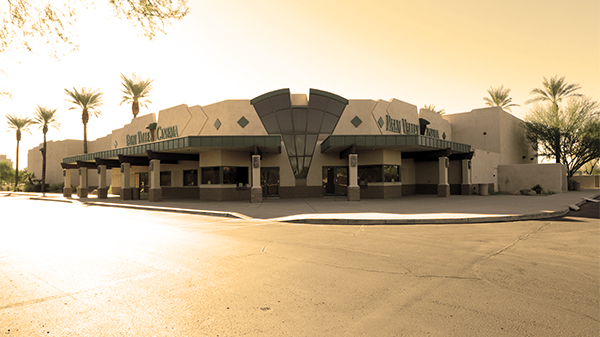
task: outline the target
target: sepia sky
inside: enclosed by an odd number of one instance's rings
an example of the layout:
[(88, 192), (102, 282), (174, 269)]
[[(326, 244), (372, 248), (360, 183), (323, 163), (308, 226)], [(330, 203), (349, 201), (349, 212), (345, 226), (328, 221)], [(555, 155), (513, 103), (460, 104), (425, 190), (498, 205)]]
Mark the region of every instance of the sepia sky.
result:
[[(120, 73), (154, 79), (150, 108), (141, 110), (140, 115), (181, 104), (206, 105), (228, 99), (250, 99), (272, 90), (290, 88), (293, 93), (307, 93), (312, 88), (329, 91), (349, 99), (399, 99), (418, 106), (433, 104), (449, 113), (463, 112), (482, 107), (489, 87), (503, 85), (510, 88), (514, 103), (522, 105), (533, 88), (541, 86), (543, 77), (565, 76), (568, 82), (582, 85), (581, 93), (600, 99), (600, 0), (509, 0), (401, 1), (373, 0), (369, 1), (303, 0), (288, 1), (266, 0), (247, 1), (241, 0), (195, 1), (189, 1), (190, 13), (153, 41), (141, 36), (128, 22), (117, 20), (101, 4), (94, 9), (81, 10), (77, 24), (79, 50), (57, 60), (46, 56), (19, 54), (1, 62), (6, 75), (0, 75), (0, 88), (9, 91), (13, 97), (0, 100), (0, 112), (32, 117), (37, 104), (57, 108), (62, 129), (49, 131), (47, 140), (82, 139), (81, 110), (70, 110), (63, 88), (97, 87), (105, 94), (100, 118), (91, 118), (88, 127), (88, 139), (100, 138), (129, 122), (132, 118), (130, 105), (119, 106), (121, 95)], [(16, 144), (14, 131), (7, 132), (6, 120), (3, 116), (0, 125), (0, 154), (6, 154), (14, 163)], [(42, 142), (42, 133), (35, 125), (21, 142), (20, 168), (26, 167), (26, 151)], [(519, 118), (527, 112), (527, 105), (511, 110)]]

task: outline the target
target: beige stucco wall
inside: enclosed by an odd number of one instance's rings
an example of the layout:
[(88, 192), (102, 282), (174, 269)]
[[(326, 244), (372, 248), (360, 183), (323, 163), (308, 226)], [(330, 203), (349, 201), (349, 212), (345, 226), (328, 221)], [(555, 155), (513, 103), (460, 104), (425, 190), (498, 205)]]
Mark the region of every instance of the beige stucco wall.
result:
[[(202, 107), (203, 110), (207, 117), (207, 121), (200, 134), (204, 136), (213, 135), (268, 135), (261, 121), (249, 100), (227, 100)], [(243, 128), (237, 123), (241, 117), (245, 117), (249, 123)], [(221, 124), (218, 130), (215, 126), (215, 123), (218, 118)]]
[(439, 134), (439, 139), (447, 140), (448, 141), (452, 141), (452, 129), (450, 124), (447, 120), (443, 118), (443, 115), (436, 113), (426, 109), (419, 109), (419, 118), (422, 118), (426, 120), (431, 123), (426, 127), (428, 128), (438, 130)]
[[(372, 112), (377, 104), (377, 102), (373, 100), (349, 100), (349, 104), (347, 105), (334, 130), (334, 134), (341, 135), (360, 134), (358, 135), (381, 134), (381, 131)], [(362, 122), (357, 128), (351, 122), (355, 117), (359, 117)]]
[(415, 164), (414, 159), (410, 158), (411, 159), (404, 159), (402, 160), (401, 169), (401, 180), (404, 185), (411, 185), (416, 184), (416, 179)]
[[(58, 184), (64, 182), (64, 178), (62, 172), (61, 162), (64, 157), (75, 155), (83, 152), (83, 140), (63, 140), (61, 141), (47, 141), (46, 183), (51, 184)], [(35, 174), (36, 179), (42, 179), (42, 163), (43, 159), (40, 149), (44, 146), (41, 144), (27, 151), (27, 170)], [(71, 174), (71, 186), (79, 186), (78, 170), (73, 170)], [(93, 182), (95, 180), (92, 179), (87, 181)], [(89, 147), (91, 142), (88, 142)]]
[(544, 191), (561, 192), (566, 191), (566, 174), (565, 165), (553, 163), (551, 164), (539, 164), (517, 165), (498, 165), (498, 189), (502, 192), (509, 192), (518, 191), (522, 189), (531, 188), (538, 184), (542, 187)]
[(598, 175), (576, 175), (572, 177), (573, 180), (578, 182), (581, 184), (580, 188), (596, 188), (600, 187), (600, 176)]
[(521, 125), (521, 120), (498, 107), (488, 107), (473, 110), (469, 112), (444, 115), (444, 119), (450, 123), (452, 132), (452, 141), (471, 145), (472, 149), (475, 153), (472, 162), (472, 180), (473, 184), (492, 183), (498, 188), (498, 165), (527, 164), (538, 161), (535, 153), (524, 137)]

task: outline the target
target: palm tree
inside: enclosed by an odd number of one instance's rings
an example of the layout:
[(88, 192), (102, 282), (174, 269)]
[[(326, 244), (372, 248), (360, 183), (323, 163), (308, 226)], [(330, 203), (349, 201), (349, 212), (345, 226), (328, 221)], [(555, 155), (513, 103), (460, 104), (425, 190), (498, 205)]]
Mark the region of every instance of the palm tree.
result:
[(14, 115), (5, 115), (8, 121), (8, 125), (9, 129), (13, 129), (16, 130), (16, 138), (17, 142), (16, 155), (15, 184), (14, 188), (15, 192), (17, 191), (19, 167), (19, 142), (21, 141), (22, 131), (29, 132), (29, 126), (34, 122), (30, 118), (26, 118), (18, 117)]
[(486, 105), (491, 106), (498, 106), (505, 110), (511, 111), (511, 106), (519, 106), (518, 104), (512, 103), (512, 99), (509, 95), (510, 91), (510, 88), (506, 88), (502, 85), (496, 88), (490, 87), (487, 91), (490, 97), (485, 97), (483, 98), (486, 103)]
[(50, 126), (58, 129), (60, 125), (57, 120), (56, 109), (49, 108), (45, 107), (41, 107), (38, 105), (36, 110), (32, 124), (39, 124), (42, 130), (43, 134), (43, 140), (42, 157), (43, 155), (42, 171), (41, 192), (45, 194), (46, 161), (47, 156), (46, 155), (47, 150), (46, 135)]
[(149, 92), (152, 88), (152, 84), (153, 80), (147, 79), (148, 80), (143, 80), (134, 73), (131, 79), (126, 77), (121, 72), (122, 84), (125, 89), (120, 91), (124, 94), (120, 104), (132, 102), (132, 110), (133, 118), (136, 118), (140, 110), (140, 106), (147, 108), (147, 103), (153, 103), (147, 99)]
[(554, 109), (558, 111), (558, 104), (565, 98), (572, 96), (578, 96), (576, 91), (581, 89), (580, 84), (569, 84), (565, 82), (565, 77), (558, 78), (556, 75), (549, 80), (544, 77), (542, 84), (543, 84), (543, 88), (535, 88), (529, 93), (532, 95), (536, 95), (536, 96), (526, 101), (525, 104), (548, 101), (552, 103)]
[(65, 88), (65, 91), (70, 98), (66, 100), (76, 105), (78, 107), (71, 107), (70, 110), (80, 108), (82, 109), (83, 136), (83, 148), (84, 154), (87, 153), (87, 124), (89, 121), (90, 113), (96, 117), (102, 113), (97, 108), (102, 104), (101, 100), (103, 94), (97, 90), (93, 91), (84, 87), (79, 93), (74, 87), (72, 92)]
[(424, 109), (437, 113), (441, 115), (445, 114), (445, 109), (437, 110), (436, 111), (436, 106), (432, 104), (426, 104), (425, 106), (424, 104)]

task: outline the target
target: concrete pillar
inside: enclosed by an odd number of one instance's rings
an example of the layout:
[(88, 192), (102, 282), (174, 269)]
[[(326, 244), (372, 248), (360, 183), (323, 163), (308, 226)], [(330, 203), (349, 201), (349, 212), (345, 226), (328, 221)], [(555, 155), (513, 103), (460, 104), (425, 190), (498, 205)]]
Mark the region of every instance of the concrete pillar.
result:
[(358, 154), (349, 154), (348, 159), (349, 167), (348, 176), (349, 182), (348, 180), (347, 195), (348, 201), (360, 201), (360, 187), (358, 184)]
[(448, 179), (449, 157), (439, 157), (438, 160), (439, 173), (438, 194), (439, 197), (448, 197), (450, 194), (450, 187), (448, 183)]
[(79, 170), (80, 185), (77, 188), (77, 196), (80, 198), (87, 198), (88, 196), (88, 184), (87, 186), (88, 180), (88, 169), (85, 167), (80, 167)]
[(121, 196), (121, 200), (131, 200), (132, 198), (132, 190), (130, 182), (131, 178), (130, 177), (130, 163), (121, 163), (121, 168), (122, 184), (120, 196)]
[(154, 202), (158, 202), (162, 201), (162, 190), (160, 184), (160, 159), (151, 159), (149, 166), (150, 182), (149, 197), (149, 201)]
[(263, 199), (263, 193), (261, 185), (260, 177), (261, 165), (261, 160), (260, 155), (252, 155), (252, 176), (251, 199), (251, 203), (261, 203)]
[(63, 196), (66, 197), (70, 198), (72, 196), (71, 177), (71, 169), (63, 169), (64, 184), (63, 191)]
[(463, 159), (461, 165), (462, 163), (462, 176), (461, 191), (461, 195), (470, 195), (472, 194), (471, 173), (471, 160), (469, 159)]
[(106, 171), (106, 165), (99, 165), (97, 169), (99, 176), (98, 198), (101, 199), (106, 199), (108, 191)]

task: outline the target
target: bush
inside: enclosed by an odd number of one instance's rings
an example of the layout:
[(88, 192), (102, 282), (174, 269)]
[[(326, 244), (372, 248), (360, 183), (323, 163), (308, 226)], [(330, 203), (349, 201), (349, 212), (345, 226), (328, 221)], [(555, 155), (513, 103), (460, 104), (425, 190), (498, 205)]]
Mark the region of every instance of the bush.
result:
[(543, 188), (538, 184), (531, 188), (531, 189), (535, 191), (537, 194), (541, 194), (543, 190)]
[(63, 191), (64, 183), (60, 183), (58, 184), (54, 184), (50, 185), (49, 189), (47, 190), (50, 192), (59, 193)]

